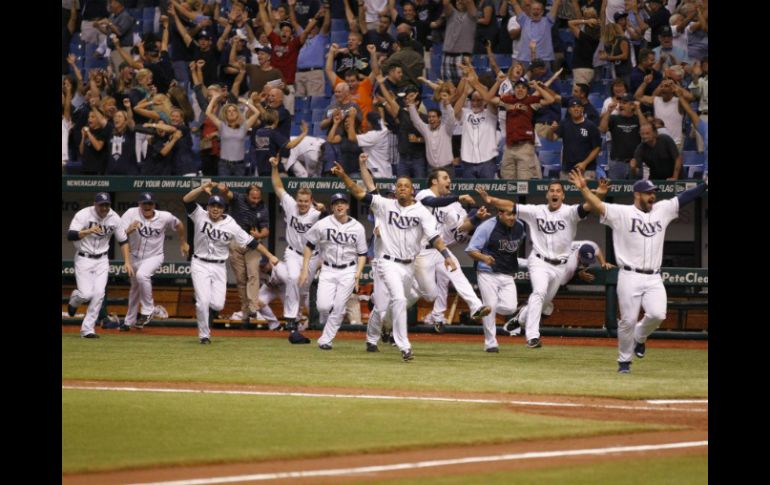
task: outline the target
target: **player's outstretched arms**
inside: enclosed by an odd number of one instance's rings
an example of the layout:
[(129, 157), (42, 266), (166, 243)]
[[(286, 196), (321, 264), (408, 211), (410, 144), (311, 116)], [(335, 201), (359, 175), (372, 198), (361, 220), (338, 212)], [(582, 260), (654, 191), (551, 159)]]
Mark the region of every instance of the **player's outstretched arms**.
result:
[(374, 181), (373, 177), (366, 164), (369, 156), (365, 153), (361, 153), (359, 156), (359, 167), (362, 179), (367, 190), (367, 191), (371, 192), (376, 189), (376, 185)]
[(514, 210), (515, 206), (515, 202), (510, 200), (493, 197), (488, 194), (481, 186), (477, 186), (476, 190), (479, 194), (484, 202), (485, 203), (494, 207), (501, 210), (510, 211)]
[(331, 173), (341, 178), (350, 192), (355, 198), (359, 200), (363, 199), (366, 195), (366, 191), (355, 183), (345, 172), (343, 167), (339, 163), (335, 161), (334, 166), (331, 170)]
[(217, 186), (217, 182), (212, 181), (208, 181), (200, 186), (193, 189), (189, 192), (183, 196), (183, 202), (188, 203), (194, 202), (198, 197), (201, 193), (205, 191), (210, 194), (212, 189)]
[(583, 205), (583, 209), (587, 211), (593, 211), (603, 216), (606, 212), (606, 208), (604, 204), (597, 195), (592, 192), (587, 186), (586, 180), (580, 171), (576, 170), (572, 170), (569, 175), (569, 181), (574, 184), (580, 191), (586, 201)]
[(285, 190), (278, 172), (278, 168), (279, 160), (277, 157), (270, 157), (269, 161), (271, 165), (271, 181), (277, 197), (281, 199), (283, 195), (286, 191)]

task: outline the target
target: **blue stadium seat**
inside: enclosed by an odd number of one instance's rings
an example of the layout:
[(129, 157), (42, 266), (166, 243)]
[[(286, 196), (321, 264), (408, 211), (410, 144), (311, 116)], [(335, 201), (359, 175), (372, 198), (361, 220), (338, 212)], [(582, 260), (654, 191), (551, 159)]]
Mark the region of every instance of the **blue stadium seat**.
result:
[(322, 129), (321, 130), (320, 123), (313, 123), (312, 128), (311, 135), (315, 137), (325, 137), (326, 135), (326, 131)]
[(436, 102), (430, 97), (422, 99), (422, 103), (425, 107), (426, 110), (434, 109), (438, 109), (440, 105)]
[(682, 152), (683, 164), (683, 169), (686, 169), (687, 178), (691, 179), (696, 177), (698, 173), (702, 175), (705, 165), (705, 154), (694, 151), (686, 150)]
[(136, 33), (142, 34), (144, 30), (144, 23), (140, 17), (139, 19), (135, 21), (132, 31)]
[(472, 59), (472, 64), (477, 73), (482, 74), (481, 71), (485, 71), (489, 69), (489, 62), (486, 55), (474, 55)]
[(501, 70), (506, 71), (511, 67), (512, 63), (512, 58), (510, 54), (495, 54), (495, 59), (498, 65)]
[(301, 126), (298, 124), (292, 124), (291, 127), (290, 132), (290, 136), (299, 136), (299, 135), (301, 132)]
[(559, 176), (561, 165), (561, 153), (556, 151), (542, 150), (542, 148), (538, 154), (543, 174), (543, 178), (553, 178)]
[(132, 17), (137, 20), (142, 19), (142, 9), (140, 8), (129, 8), (131, 9), (126, 9), (131, 17)]
[(596, 111), (601, 111), (603, 105), (603, 101), (604, 97), (602, 94), (598, 93), (589, 93), (589, 94), (588, 98), (590, 103), (598, 110)]
[(158, 7), (146, 7), (142, 9), (142, 12), (141, 17), (146, 20), (154, 21), (154, 20)]
[(347, 22), (346, 19), (342, 19), (332, 18), (331, 21), (331, 30), (332, 32), (337, 31), (346, 31), (349, 27)]
[(338, 46), (343, 47), (347, 47), (348, 36), (348, 32), (344, 31), (331, 31), (330, 42), (338, 44)]
[(561, 152), (562, 148), (562, 140), (560, 139), (553, 141), (548, 139), (544, 137), (540, 137), (541, 146), (540, 150), (550, 151)]
[(311, 119), (313, 123), (322, 121), (326, 116), (326, 109), (313, 109)]
[(295, 113), (306, 112), (310, 110), (310, 104), (309, 97), (304, 97), (296, 96), (295, 99)]
[(310, 110), (322, 109), (326, 109), (330, 103), (330, 99), (324, 96), (312, 96), (310, 103)]
[(313, 122), (312, 117), (312, 112), (308, 111), (306, 112), (297, 112), (296, 111), (294, 120), (297, 124), (298, 123), (303, 120), (309, 124), (310, 126)]

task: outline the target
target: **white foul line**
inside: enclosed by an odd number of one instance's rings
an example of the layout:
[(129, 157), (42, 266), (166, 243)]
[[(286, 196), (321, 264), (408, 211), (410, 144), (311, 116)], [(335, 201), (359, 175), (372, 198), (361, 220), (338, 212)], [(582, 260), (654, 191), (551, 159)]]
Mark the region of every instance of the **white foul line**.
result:
[(588, 455), (599, 455), (683, 448), (708, 446), (708, 441), (694, 441), (688, 442), (603, 448), (534, 452), (449, 459), (364, 467), (268, 473), (182, 480), (174, 481), (144, 483), (131, 485), (200, 485), (295, 478), (306, 478), (326, 476), (337, 476), (436, 467), (473, 463), (520, 460), (530, 459)]
[(367, 395), (308, 393), (294, 392), (262, 391), (210, 390), (198, 389), (151, 388), (63, 385), (61, 389), (76, 390), (91, 390), (137, 392), (191, 393), (269, 396), (315, 397), (326, 398), (371, 399), (398, 400), (409, 400), (443, 402), (478, 403), (487, 404), (508, 404), (528, 406), (588, 408), (633, 410), (671, 411), (702, 413), (708, 411), (704, 409), (670, 408), (665, 408), (650, 406), (604, 405), (596, 404), (581, 404), (561, 402), (549, 402), (527, 401), (492, 399), (470, 399), (431, 397), (380, 395)]
[(681, 400), (648, 400), (645, 402), (652, 404), (708, 404), (708, 399), (693, 399), (689, 400), (683, 399)]

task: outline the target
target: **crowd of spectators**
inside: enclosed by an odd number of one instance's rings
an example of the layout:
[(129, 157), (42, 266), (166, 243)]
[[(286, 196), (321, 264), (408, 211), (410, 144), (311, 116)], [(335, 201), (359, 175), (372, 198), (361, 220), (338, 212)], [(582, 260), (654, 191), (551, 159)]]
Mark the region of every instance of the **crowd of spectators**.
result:
[(423, 178), (431, 168), (446, 167), (455, 178), (543, 178), (551, 166), (561, 177), (577, 166), (590, 178), (608, 172), (612, 178), (685, 178), (685, 165), (707, 161), (707, 145), (687, 107), (703, 122), (708, 122), (708, 0), (285, 0), (81, 0), (62, 0), (62, 173), (92, 175), (269, 176), (269, 157), (281, 157), (280, 171), (294, 177), (328, 177), (335, 161), (355, 176), (361, 152), (375, 177), (409, 176)]

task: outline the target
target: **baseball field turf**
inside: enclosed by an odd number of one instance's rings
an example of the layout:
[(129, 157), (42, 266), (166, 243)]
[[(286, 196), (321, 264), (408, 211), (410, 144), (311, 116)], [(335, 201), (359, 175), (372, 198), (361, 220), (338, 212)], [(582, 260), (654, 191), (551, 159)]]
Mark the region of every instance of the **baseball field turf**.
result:
[[(464, 483), (633, 483), (643, 469), (649, 485), (664, 468), (671, 483), (702, 483), (707, 472), (706, 445), (688, 445), (678, 452), (655, 457), (641, 453), (590, 452), (591, 466), (573, 458), (557, 458), (547, 463), (528, 458), (485, 458), (490, 464), (454, 469), (454, 465), (417, 467), (402, 464), (451, 457), (455, 452), (499, 455), (510, 450), (602, 449), (615, 446), (707, 440), (708, 349), (667, 348), (652, 343), (644, 360), (635, 361), (631, 375), (617, 375), (614, 346), (548, 345), (536, 350), (526, 349), (521, 339), (501, 337), (501, 354), (485, 354), (479, 336), (469, 342), (414, 341), (415, 361), (404, 364), (396, 348), (380, 344), (381, 353), (365, 353), (362, 334), (338, 337), (332, 351), (321, 351), (314, 345), (289, 345), (283, 333), (260, 338), (214, 334), (212, 346), (200, 346), (193, 332), (180, 336), (146, 329), (144, 333), (103, 333), (99, 340), (81, 339), (77, 333), (62, 330), (62, 463), (64, 483), (84, 483), (90, 478), (99, 483), (145, 483), (173, 477), (233, 476), (222, 466), (254, 463), (267, 470), (340, 469), (370, 463), (402, 463), (389, 472), (346, 474), (344, 479), (412, 484), (418, 477), (402, 470), (412, 467), (423, 471), (419, 482)], [(273, 477), (287, 483), (300, 476)], [(215, 471), (195, 470), (196, 466), (215, 467)], [(313, 483), (310, 475), (302, 483)]]

